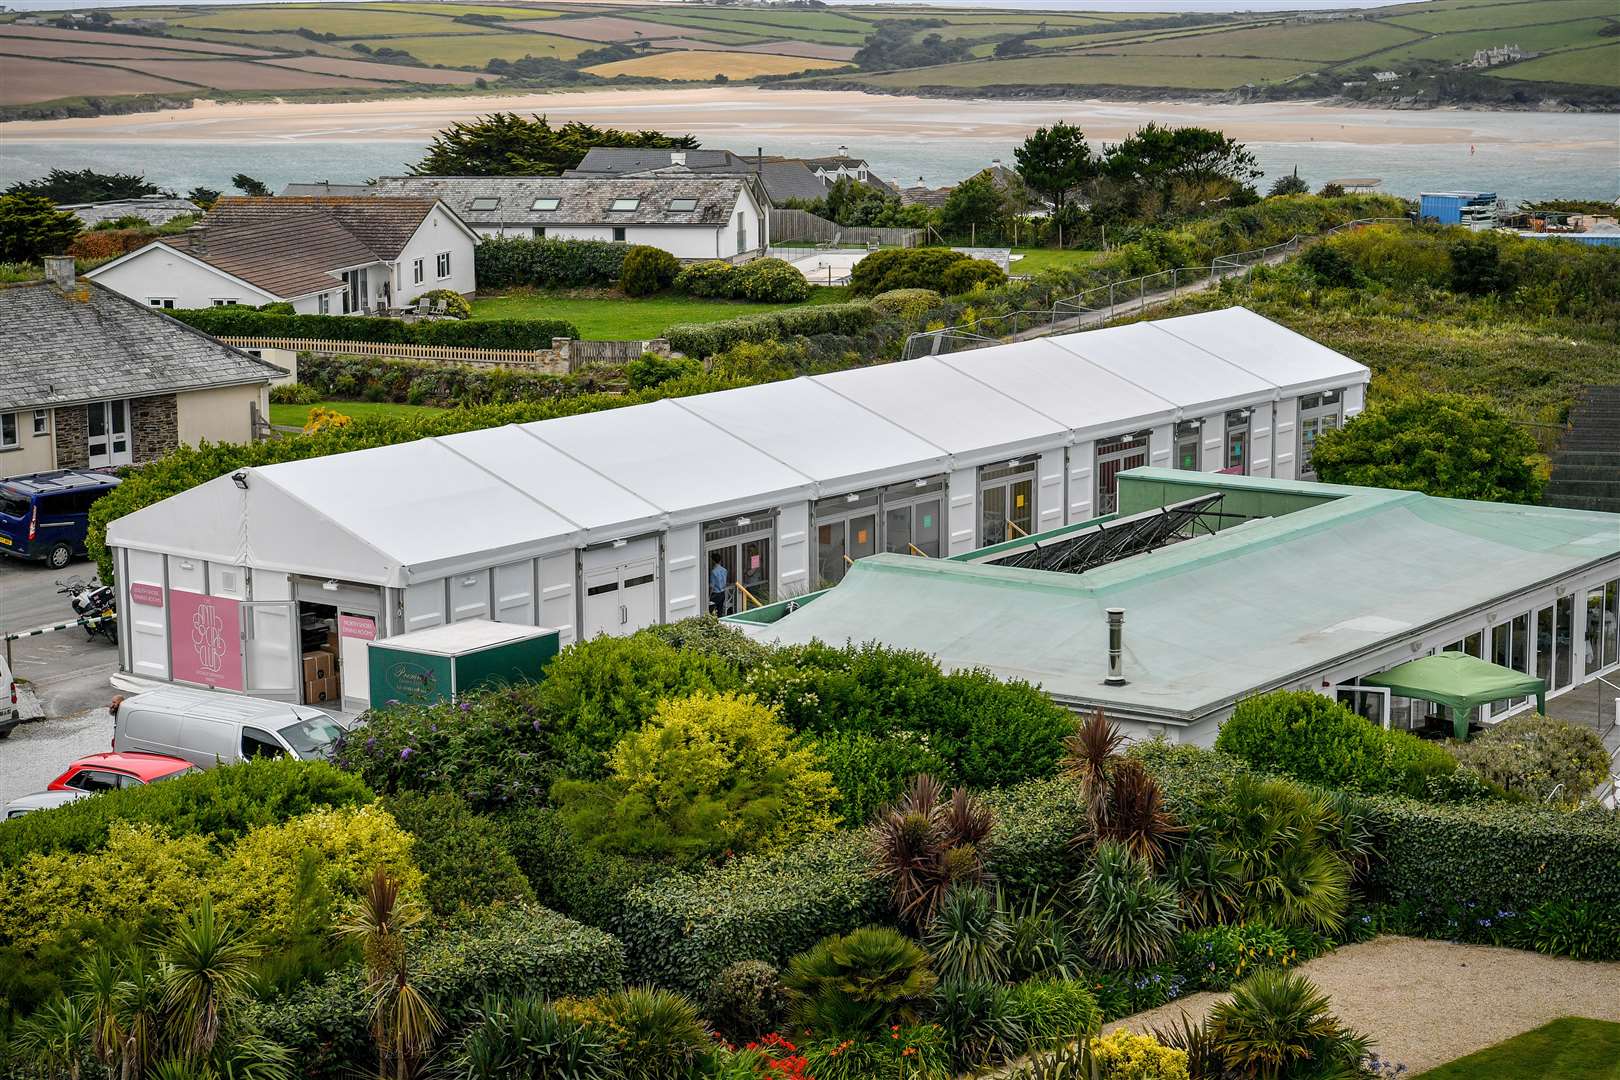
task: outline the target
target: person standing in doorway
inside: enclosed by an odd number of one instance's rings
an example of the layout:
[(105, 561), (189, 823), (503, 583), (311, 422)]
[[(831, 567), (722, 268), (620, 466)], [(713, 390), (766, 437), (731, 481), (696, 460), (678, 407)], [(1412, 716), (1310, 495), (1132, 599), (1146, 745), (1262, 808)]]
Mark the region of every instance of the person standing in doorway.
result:
[(709, 577), (710, 611), (717, 616), (727, 614), (725, 608), (729, 577), (728, 573), (719, 553), (712, 553), (711, 558), (711, 566)]

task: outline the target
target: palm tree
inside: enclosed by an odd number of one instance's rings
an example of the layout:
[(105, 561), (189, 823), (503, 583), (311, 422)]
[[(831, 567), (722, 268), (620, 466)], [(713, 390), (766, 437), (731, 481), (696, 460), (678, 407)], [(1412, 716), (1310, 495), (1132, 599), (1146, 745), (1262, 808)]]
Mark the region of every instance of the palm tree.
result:
[(368, 983), (373, 995), (371, 1005), (371, 1031), (378, 1050), (378, 1076), (389, 1077), (391, 1061), (394, 1080), (406, 1080), (429, 1051), (443, 1023), (435, 1009), (409, 977), (408, 941), (425, 916), (421, 905), (400, 896), (400, 883), (378, 866), (369, 885), (352, 911), (337, 926), (338, 934), (360, 941)]
[(1086, 805), (1092, 836), (1100, 837), (1108, 819), (1109, 773), (1126, 736), (1098, 709), (1076, 732), (1065, 740), (1064, 772), (1079, 782)]
[(76, 1080), (80, 1077), (82, 1054), (94, 1036), (95, 1024), (93, 1015), (77, 998), (59, 996), (18, 1026), (15, 1043), (52, 1080), (61, 1077)]
[(123, 1039), (121, 1080), (140, 1080), (158, 1049), (164, 994), (164, 972), (147, 951), (132, 948), (125, 959), (121, 972), (121, 989), (118, 1004)]
[(210, 899), (206, 896), (188, 921), (179, 927), (162, 947), (163, 1010), (171, 1020), (170, 1033), (182, 1058), (199, 1059), (209, 1057), (222, 1031), (226, 1014), (232, 1005), (246, 994), (258, 948), (215, 917)]
[(122, 1057), (125, 1038), (120, 1004), (124, 991), (124, 980), (112, 952), (101, 947), (84, 964), (79, 975), (81, 1007), (89, 1013), (92, 1025), (91, 1048), (97, 1059), (112, 1073)]

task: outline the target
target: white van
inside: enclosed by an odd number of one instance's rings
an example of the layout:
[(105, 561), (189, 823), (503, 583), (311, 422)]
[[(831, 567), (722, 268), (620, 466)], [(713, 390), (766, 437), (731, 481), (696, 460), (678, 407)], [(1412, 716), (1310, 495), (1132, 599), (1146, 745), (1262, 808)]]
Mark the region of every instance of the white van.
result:
[(323, 759), (344, 729), (332, 716), (318, 709), (287, 703), (173, 686), (138, 694), (114, 703), (114, 750), (143, 751), (180, 757), (204, 768), (260, 757), (289, 755), (304, 759)]

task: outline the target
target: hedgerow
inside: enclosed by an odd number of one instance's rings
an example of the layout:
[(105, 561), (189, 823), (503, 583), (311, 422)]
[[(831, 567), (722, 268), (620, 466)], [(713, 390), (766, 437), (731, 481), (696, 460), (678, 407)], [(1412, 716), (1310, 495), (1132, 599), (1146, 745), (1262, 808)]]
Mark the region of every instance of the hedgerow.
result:
[(668, 328), (664, 334), (673, 349), (693, 356), (706, 357), (722, 352), (739, 343), (767, 341), (801, 335), (854, 334), (870, 327), (879, 320), (879, 312), (869, 304), (853, 302), (794, 308), (702, 324), (678, 324)]
[(578, 327), (564, 320), (429, 320), (409, 322), (398, 319), (359, 316), (271, 313), (235, 305), (200, 309), (178, 309), (164, 313), (215, 337), (264, 337), (525, 350), (550, 349), (554, 338), (579, 338)]
[(599, 391), (601, 382), (594, 374), (556, 375), (501, 368), (480, 368), (456, 364), (368, 357), (309, 354), (299, 357), (298, 384), (317, 394), (311, 401), (327, 398), (352, 399), (445, 407), (461, 407), (533, 401)]
[(475, 271), (479, 287), (486, 290), (523, 286), (539, 288), (556, 288), (616, 285), (622, 276), (624, 259), (632, 247), (626, 244), (600, 241), (492, 237), (481, 240), (475, 249)]

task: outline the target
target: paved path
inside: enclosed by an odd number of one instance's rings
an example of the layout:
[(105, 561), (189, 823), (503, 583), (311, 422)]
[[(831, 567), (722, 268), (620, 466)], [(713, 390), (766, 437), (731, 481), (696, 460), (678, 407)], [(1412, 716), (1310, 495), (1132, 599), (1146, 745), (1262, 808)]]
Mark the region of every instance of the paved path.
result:
[[(1407, 1066), (1410, 1073), (1420, 1072), (1533, 1029), (1558, 1017), (1573, 1016), (1620, 1022), (1620, 963), (1590, 963), (1517, 950), (1389, 936), (1345, 947), (1301, 965), (1300, 969), (1332, 999), (1334, 1013), (1349, 1026), (1372, 1037), (1380, 1056)], [(1122, 1027), (1137, 1031), (1173, 1024), (1182, 1012), (1200, 1020), (1223, 995), (1201, 993), (1106, 1026), (1107, 1031)]]

